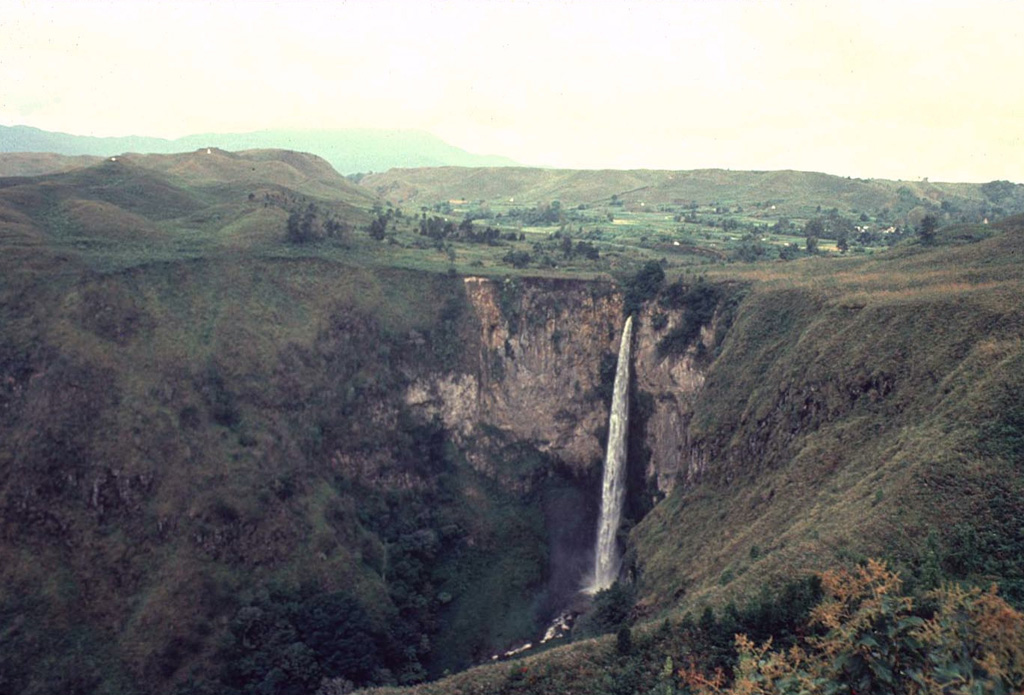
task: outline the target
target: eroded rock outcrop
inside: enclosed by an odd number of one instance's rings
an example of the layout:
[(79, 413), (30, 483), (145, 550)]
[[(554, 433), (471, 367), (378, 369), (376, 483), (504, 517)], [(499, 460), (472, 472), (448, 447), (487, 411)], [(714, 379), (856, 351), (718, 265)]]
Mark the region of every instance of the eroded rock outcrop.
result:
[(588, 468), (603, 455), (597, 433), (608, 414), (599, 394), (601, 356), (613, 352), (621, 321), (621, 302), (609, 285), (566, 281), (520, 280), (495, 280), (473, 277), (464, 279), (468, 301), (479, 324), (479, 336), (464, 348), (475, 355), (473, 372), (460, 374), (444, 373), (417, 380), (406, 392), (406, 402), (429, 415), (439, 415), (447, 428), (463, 441), (485, 435), (484, 428), (497, 428), (513, 439), (526, 440), (578, 470)]
[[(606, 283), (534, 279), (492, 279), (468, 276), (465, 280), (466, 295), (479, 325), (479, 336), (464, 348), (475, 355), (473, 370), (463, 373), (441, 373), (418, 379), (406, 390), (406, 402), (427, 416), (437, 416), (462, 443), (482, 439), (496, 429), (514, 439), (528, 441), (580, 473), (600, 464), (603, 453), (601, 437), (607, 418), (607, 404), (602, 396), (602, 361), (615, 356), (622, 323), (622, 298), (613, 286)], [(646, 423), (646, 438), (651, 454), (646, 477), (662, 492), (670, 491), (678, 479), (691, 480), (701, 471), (701, 460), (687, 434), (694, 401), (704, 382), (705, 365), (698, 357), (696, 344), (682, 354), (662, 355), (656, 346), (663, 335), (674, 328), (680, 316), (667, 315), (667, 323), (651, 320), (660, 309), (649, 306), (640, 318), (635, 337), (634, 360), (636, 388), (652, 396), (653, 406)], [(486, 456), (469, 454), (476, 467), (493, 474)], [(704, 329), (699, 339), (708, 348), (712, 347), (712, 330)]]
[(658, 310), (654, 307), (646, 307), (635, 337), (634, 366), (637, 389), (649, 393), (653, 398), (653, 407), (645, 425), (646, 443), (651, 452), (647, 475), (660, 492), (669, 492), (678, 481), (691, 482), (704, 470), (705, 460), (688, 432), (698, 394), (704, 385), (708, 359), (700, 359), (697, 354), (713, 349), (714, 335), (713, 326), (702, 328), (698, 340), (703, 347), (699, 352), (697, 343), (689, 347), (680, 355), (663, 355), (657, 346), (664, 335), (675, 329), (681, 319), (679, 315), (666, 315), (668, 323), (659, 330), (654, 327), (659, 323), (653, 319)]

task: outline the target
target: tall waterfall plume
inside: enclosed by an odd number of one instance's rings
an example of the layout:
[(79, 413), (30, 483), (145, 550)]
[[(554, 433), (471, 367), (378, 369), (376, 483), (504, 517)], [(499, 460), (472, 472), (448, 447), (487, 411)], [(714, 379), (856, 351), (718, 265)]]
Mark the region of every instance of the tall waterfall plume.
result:
[(625, 495), (628, 423), (629, 417), (629, 384), (632, 319), (631, 315), (625, 322), (621, 340), (614, 384), (612, 404), (609, 419), (608, 439), (603, 474), (602, 495), (593, 580), (587, 591), (593, 593), (611, 587), (618, 575), (620, 561), (616, 541)]

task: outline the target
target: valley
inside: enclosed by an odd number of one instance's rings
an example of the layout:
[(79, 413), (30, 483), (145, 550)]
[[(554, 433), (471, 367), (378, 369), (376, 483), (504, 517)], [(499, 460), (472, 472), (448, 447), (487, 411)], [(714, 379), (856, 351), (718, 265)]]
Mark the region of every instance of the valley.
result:
[[(894, 582), (868, 560), (883, 560), (917, 601), (946, 582), (999, 589), (1009, 621), (1024, 605), (1024, 399), (1024, 276), (1024, 185), (849, 180), (805, 172), (685, 172), (459, 168), (405, 169), (345, 178), (318, 156), (282, 150), (201, 149), (192, 152), (77, 159), (4, 154), (0, 196), (0, 693), (345, 693), (361, 687), (404, 693), (677, 692), (700, 681), (689, 668), (738, 670), (730, 630), (792, 642), (803, 637), (811, 607), (829, 593), (828, 572), (862, 572), (864, 582)], [(602, 469), (621, 333), (633, 316), (624, 506), (614, 541), (623, 561), (615, 583), (589, 600), (578, 597), (594, 559)], [(490, 658), (533, 641), (569, 606), (581, 614), (570, 632), (509, 661)]]

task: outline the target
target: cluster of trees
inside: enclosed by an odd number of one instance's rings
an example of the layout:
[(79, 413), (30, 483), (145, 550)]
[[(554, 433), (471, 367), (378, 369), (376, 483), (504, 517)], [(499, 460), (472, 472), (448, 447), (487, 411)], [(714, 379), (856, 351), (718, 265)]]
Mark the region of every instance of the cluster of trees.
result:
[(425, 236), (435, 240), (442, 240), (454, 235), (456, 228), (454, 223), (444, 218), (435, 215), (428, 218), (425, 211), (421, 217), (419, 225), (419, 232), (421, 236)]
[(424, 490), (381, 490), (338, 479), (334, 485), (352, 485), (359, 501), (354, 510), (333, 502), (325, 513), (325, 521), (340, 528), (357, 528), (362, 540), (363, 571), (379, 574), (387, 599), (373, 595), (374, 609), (368, 609), (370, 599), (355, 588), (329, 592), (317, 583), (263, 585), (243, 601), (234, 613), (216, 659), (221, 668), (207, 680), (194, 679), (182, 685), (182, 692), (233, 695), (308, 695), (327, 683), (345, 693), (356, 686), (409, 684), (424, 680), (433, 651), (432, 640), (440, 629), (439, 612), (454, 597), (438, 591), (448, 575), (457, 575), (453, 565), (464, 550), (464, 525), (451, 501), (457, 492), (443, 428), (437, 423), (421, 423), (402, 417), (390, 438), (399, 451), (399, 465), (405, 465), (433, 483)]
[[(517, 268), (525, 268), (532, 264), (549, 268), (557, 267), (556, 259), (560, 255), (563, 260), (572, 260), (578, 258), (595, 261), (600, 259), (600, 249), (590, 241), (581, 239), (574, 242), (564, 228), (555, 232), (548, 240), (534, 242), (531, 251), (509, 247), (501, 258), (502, 262)], [(525, 233), (513, 231), (502, 231), (489, 225), (482, 229), (477, 227), (468, 219), (464, 219), (457, 227), (451, 222), (435, 216), (428, 219), (425, 215), (421, 220), (421, 235), (430, 237), (439, 246), (449, 239), (476, 244), (485, 244), (489, 246), (504, 246), (511, 242), (526, 241)]]
[(401, 650), (384, 628), (375, 622), (354, 598), (345, 592), (323, 594), (311, 589), (272, 588), (240, 608), (231, 621), (228, 640), (218, 656), (224, 665), (218, 685), (222, 692), (247, 693), (267, 692), (304, 694), (313, 692), (324, 678), (342, 679), (352, 685), (376, 682), (383, 678), (383, 664), (396, 662)]
[(507, 264), (511, 265), (515, 268), (523, 268), (528, 266), (532, 260), (532, 258), (529, 252), (521, 250), (516, 250), (511, 248), (502, 256), (502, 261)]
[[(597, 246), (588, 241), (582, 240), (578, 240), (572, 252), (568, 254), (569, 259), (577, 255), (582, 256), (588, 260), (598, 260), (600, 257), (600, 252)], [(563, 244), (563, 254), (566, 250)]]
[(1006, 180), (995, 180), (982, 185), (981, 190), (992, 206), (990, 212), (994, 218), (1024, 212), (1024, 184), (1015, 184)]
[(623, 281), (623, 311), (625, 316), (638, 313), (646, 302), (653, 300), (658, 294), (664, 284), (665, 278), (665, 273), (661, 263), (656, 261), (646, 261), (640, 269)]
[(502, 237), (501, 230), (488, 226), (482, 230), (477, 229), (470, 218), (466, 218), (460, 224), (458, 228), (458, 235), (460, 239), (469, 243), (480, 244), (485, 244), (493, 246), (499, 244)]
[(389, 226), (393, 227), (403, 216), (401, 208), (395, 208), (389, 202), (386, 211), (379, 203), (375, 203), (372, 210), (374, 218), (367, 228), (367, 233), (376, 240), (381, 241), (386, 237)]
[(572, 238), (560, 230), (552, 236), (559, 240), (559, 248), (564, 259), (570, 260), (578, 256), (582, 257), (588, 260), (598, 260), (600, 257), (600, 252), (597, 246), (590, 242), (585, 240), (578, 240), (574, 246)]
[(290, 212), (286, 225), (286, 238), (289, 243), (302, 244), (328, 239), (343, 238), (348, 232), (348, 225), (337, 220), (330, 211), (321, 208), (313, 202), (309, 202), (303, 210), (294, 209)]
[(506, 213), (507, 217), (519, 220), (522, 224), (530, 226), (551, 226), (563, 224), (573, 216), (568, 211), (564, 210), (560, 201), (556, 200), (549, 203), (526, 209), (522, 208), (513, 208)]
[(767, 244), (763, 243), (759, 234), (755, 232), (749, 232), (742, 237), (737, 245), (732, 251), (732, 257), (736, 260), (744, 262), (753, 262), (768, 259), (771, 249)]
[(814, 217), (806, 222), (803, 229), (803, 236), (808, 239), (820, 239), (825, 238), (835, 240), (840, 251), (845, 252), (849, 247), (849, 239), (856, 234), (856, 226), (852, 221), (839, 215), (838, 210), (834, 208), (827, 215)]
[(457, 227), (453, 221), (435, 215), (428, 217), (425, 211), (419, 220), (419, 233), (437, 242), (441, 242), (448, 239), (456, 239), (469, 243), (495, 246), (502, 245), (502, 241), (513, 241), (525, 239), (525, 235), (511, 231), (504, 232), (489, 225), (483, 229), (479, 229), (475, 226), (470, 218), (464, 218)]

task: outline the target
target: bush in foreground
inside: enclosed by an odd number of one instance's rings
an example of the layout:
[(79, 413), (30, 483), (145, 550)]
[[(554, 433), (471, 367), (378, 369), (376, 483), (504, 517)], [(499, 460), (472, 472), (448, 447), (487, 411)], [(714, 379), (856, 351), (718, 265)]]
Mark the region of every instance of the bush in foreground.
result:
[(871, 561), (853, 571), (828, 571), (821, 578), (826, 597), (812, 612), (811, 622), (828, 631), (821, 637), (811, 637), (785, 651), (774, 649), (770, 639), (759, 645), (741, 633), (735, 638), (739, 660), (733, 680), (721, 668), (709, 675), (693, 664), (680, 672), (683, 683), (702, 695), (725, 693), (762, 694), (805, 693), (809, 694), (928, 693), (1018, 693), (1024, 691), (1024, 616), (1000, 598), (995, 591), (947, 585), (920, 598), (903, 595), (900, 577), (879, 562)]

